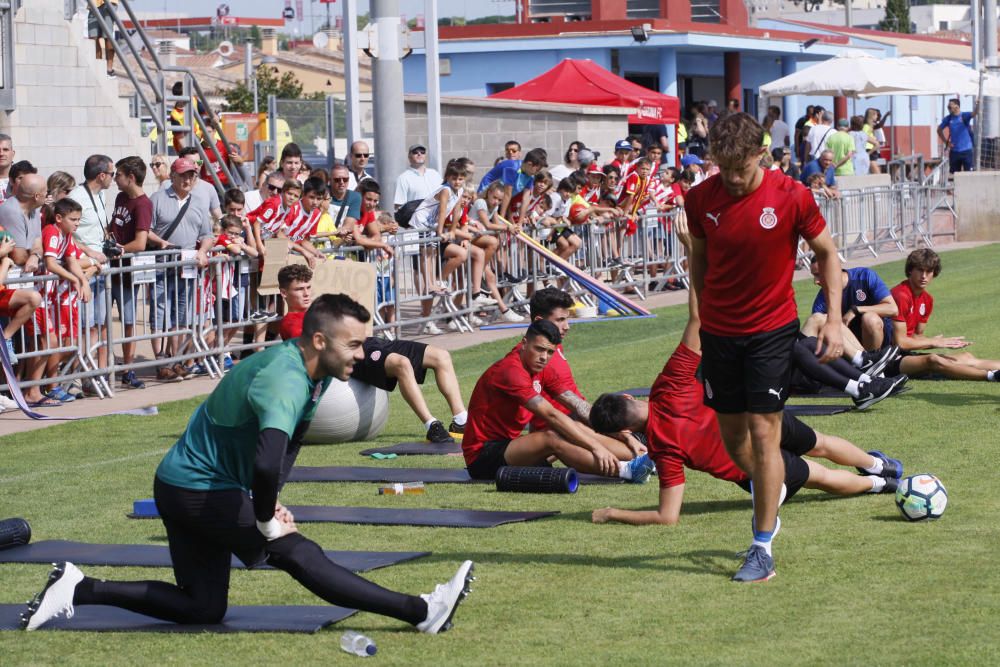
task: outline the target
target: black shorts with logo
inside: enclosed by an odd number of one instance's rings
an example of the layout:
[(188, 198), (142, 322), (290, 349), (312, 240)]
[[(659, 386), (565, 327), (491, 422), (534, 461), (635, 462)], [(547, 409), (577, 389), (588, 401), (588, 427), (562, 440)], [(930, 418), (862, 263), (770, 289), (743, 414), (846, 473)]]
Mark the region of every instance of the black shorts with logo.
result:
[(376, 337), (367, 337), (363, 344), (364, 359), (355, 365), (351, 377), (365, 383), (391, 392), (395, 389), (397, 382), (396, 378), (388, 377), (385, 370), (385, 362), (388, 355), (393, 353), (402, 355), (410, 361), (417, 383), (422, 385), (426, 376), (426, 369), (423, 365), (424, 356), (427, 345), (419, 342), (402, 340), (396, 340), (392, 341)]
[[(784, 465), (784, 482), (786, 489), (786, 500), (791, 497), (806, 484), (809, 478), (809, 467), (805, 460), (801, 457), (814, 448), (817, 440), (815, 431), (810, 427), (794, 416), (784, 412), (782, 419), (780, 450)], [(750, 492), (750, 485), (749, 480), (738, 484), (746, 491)]]
[(792, 364), (792, 352), (800, 326), (796, 320), (776, 330), (742, 336), (718, 336), (701, 330), (704, 403), (720, 414), (734, 414), (748, 412), (761, 414), (781, 411), (788, 396)]
[(507, 464), (505, 460), (505, 451), (512, 440), (497, 440), (495, 441), (487, 441), (480, 450), (478, 456), (471, 464), (467, 465), (467, 471), (472, 479), (487, 480), (492, 480), (496, 478), (496, 474), (499, 469)]

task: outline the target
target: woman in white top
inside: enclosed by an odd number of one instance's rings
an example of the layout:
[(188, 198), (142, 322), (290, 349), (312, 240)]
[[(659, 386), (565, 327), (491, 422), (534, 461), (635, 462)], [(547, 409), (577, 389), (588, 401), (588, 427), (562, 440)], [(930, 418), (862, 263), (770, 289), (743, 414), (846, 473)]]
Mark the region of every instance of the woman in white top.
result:
[(855, 149), (853, 160), (854, 172), (860, 175), (869, 173), (871, 166), (871, 159), (867, 147), (870, 141), (870, 135), (864, 131), (865, 119), (859, 115), (855, 115), (850, 120), (850, 130), (849, 134), (854, 141)]
[(549, 170), (552, 182), (557, 183), (571, 173), (576, 171), (581, 167), (578, 159), (580, 151), (584, 149), (585, 145), (579, 141), (573, 141), (569, 146), (564, 157), (564, 163)]

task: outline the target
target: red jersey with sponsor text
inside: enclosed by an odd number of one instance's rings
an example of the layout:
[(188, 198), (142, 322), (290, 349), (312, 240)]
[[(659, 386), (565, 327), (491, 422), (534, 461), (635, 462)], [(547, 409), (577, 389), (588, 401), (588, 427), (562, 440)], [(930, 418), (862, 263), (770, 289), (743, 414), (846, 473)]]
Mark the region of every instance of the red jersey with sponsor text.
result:
[(900, 322), (905, 322), (906, 326), (907, 336), (913, 336), (919, 324), (926, 324), (933, 309), (933, 298), (926, 290), (918, 296), (913, 291), (909, 281), (905, 280), (890, 290), (898, 308), (898, 313), (893, 319)]
[(706, 241), (707, 266), (701, 298), (700, 310), (702, 330), (718, 336), (740, 336), (776, 330), (796, 319), (797, 313), (792, 282), (799, 236), (812, 240), (822, 232), (826, 224), (810, 191), (801, 184), (778, 171), (764, 170), (762, 183), (754, 192), (739, 198), (728, 195), (718, 175), (711, 177), (689, 191), (684, 203), (691, 235)]

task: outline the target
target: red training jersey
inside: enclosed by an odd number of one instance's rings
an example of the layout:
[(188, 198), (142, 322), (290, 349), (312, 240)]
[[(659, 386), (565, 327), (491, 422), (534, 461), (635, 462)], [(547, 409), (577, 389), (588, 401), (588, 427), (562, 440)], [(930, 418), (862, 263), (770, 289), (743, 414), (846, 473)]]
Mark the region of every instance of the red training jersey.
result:
[(520, 347), (515, 347), (511, 352), (488, 368), (474, 388), (468, 407), (468, 418), (462, 442), (463, 453), (467, 466), (475, 461), (484, 444), (489, 441), (511, 440), (518, 437), (533, 415), (524, 406), (531, 400), (541, 395), (540, 375), (532, 375), (524, 367), (520, 358)]
[(282, 204), (282, 199), (280, 194), (271, 197), (263, 201), (261, 205), (256, 209), (247, 214), (248, 220), (252, 223), (259, 223), (261, 228), (261, 235), (263, 239), (271, 238), (277, 234), (283, 227), (285, 218), (290, 210), (284, 208)]
[(914, 292), (908, 280), (904, 280), (891, 290), (891, 294), (897, 305), (898, 312), (893, 321), (905, 322), (907, 336), (913, 336), (919, 324), (927, 324), (933, 309), (933, 298), (926, 290), (918, 296)]
[(304, 318), (306, 311), (290, 312), (285, 314), (282, 319), (279, 326), (279, 334), (282, 340), (288, 340), (299, 337), (302, 331)]
[[(542, 389), (541, 394), (555, 409), (568, 415), (572, 412), (555, 398), (561, 394), (568, 391), (585, 400), (576, 383), (572, 371), (564, 354), (563, 346), (559, 344), (542, 373), (540, 379)], [(532, 414), (530, 424), (532, 431), (547, 430), (550, 424), (544, 419)], [(513, 350), (518, 352), (523, 348), (523, 343), (519, 343)]]
[(695, 375), (701, 359), (700, 355), (681, 343), (671, 356), (651, 388), (649, 400), (649, 415), (646, 430), (649, 454), (655, 463), (661, 488), (668, 488), (685, 483), (684, 467), (704, 472), (722, 480), (740, 482), (749, 479), (747, 475), (735, 465), (726, 451), (713, 410), (704, 405), (702, 387)]
[(736, 198), (728, 194), (718, 176), (711, 177), (689, 190), (685, 205), (691, 235), (706, 241), (707, 266), (701, 298), (700, 310), (702, 330), (718, 336), (740, 336), (776, 330), (796, 319), (797, 313), (792, 282), (799, 236), (812, 240), (822, 232), (826, 224), (811, 192), (800, 183), (777, 171), (765, 170), (759, 188), (748, 195)]

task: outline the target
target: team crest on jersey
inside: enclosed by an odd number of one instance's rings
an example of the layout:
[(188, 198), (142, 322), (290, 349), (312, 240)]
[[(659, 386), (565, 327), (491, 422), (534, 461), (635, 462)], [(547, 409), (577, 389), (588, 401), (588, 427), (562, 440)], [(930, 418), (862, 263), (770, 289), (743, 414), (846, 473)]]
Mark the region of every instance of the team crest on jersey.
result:
[(714, 393), (708, 380), (707, 379), (704, 381), (705, 393), (708, 399), (712, 399), (714, 397)]
[(919, 307), (919, 315), (924, 316), (926, 311), (924, 302), (923, 304), (922, 302)]
[(855, 296), (858, 301), (865, 301), (867, 297), (866, 293), (861, 289), (857, 289), (859, 290), (856, 290)]
[(777, 225), (778, 221), (774, 207), (764, 207), (759, 220), (761, 227), (765, 229), (772, 229)]
[(536, 379), (532, 383), (533, 390), (537, 393), (541, 393), (542, 386), (541, 385), (540, 381)]
[(373, 350), (370, 355), (370, 357), (373, 362), (377, 362), (381, 357), (381, 351), (379, 350)]

